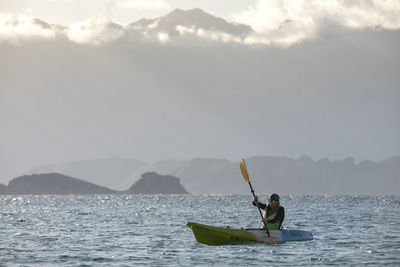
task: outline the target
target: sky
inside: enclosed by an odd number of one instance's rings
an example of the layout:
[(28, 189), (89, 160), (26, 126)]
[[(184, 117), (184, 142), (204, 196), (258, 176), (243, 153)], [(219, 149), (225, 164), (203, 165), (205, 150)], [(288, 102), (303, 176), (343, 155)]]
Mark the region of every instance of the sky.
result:
[[(366, 159), (377, 161), (400, 154), (400, 75), (400, 2), (392, 0), (358, 1), (341, 0), (319, 1), (315, 0), (289, 1), (266, 0), (242, 1), (206, 1), (126, 0), (106, 1), (46, 0), (14, 1), (2, 0), (0, 8), (0, 181), (7, 180), (34, 166), (58, 162), (120, 156), (151, 162), (163, 159), (190, 159), (196, 157), (225, 158), (232, 160), (258, 155), (297, 157), (307, 154), (314, 159), (343, 159), (350, 156), (359, 161)], [(143, 18), (150, 19), (133, 24)]]

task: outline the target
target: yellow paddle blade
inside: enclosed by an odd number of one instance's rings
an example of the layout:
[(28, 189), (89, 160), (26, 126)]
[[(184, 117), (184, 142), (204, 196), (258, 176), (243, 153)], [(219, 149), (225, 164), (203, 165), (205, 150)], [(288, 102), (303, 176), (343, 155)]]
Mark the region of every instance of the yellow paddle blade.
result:
[(250, 181), (250, 179), (244, 159), (242, 159), (240, 165), (240, 167), (241, 173), (245, 181), (248, 182)]

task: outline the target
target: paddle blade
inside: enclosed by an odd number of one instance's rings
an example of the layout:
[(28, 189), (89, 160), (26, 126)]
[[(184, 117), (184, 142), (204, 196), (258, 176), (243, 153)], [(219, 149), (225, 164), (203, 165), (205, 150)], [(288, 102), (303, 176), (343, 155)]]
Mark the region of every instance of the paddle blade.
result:
[(246, 165), (244, 159), (242, 159), (240, 165), (240, 167), (241, 173), (243, 177), (246, 182), (249, 182), (250, 180)]

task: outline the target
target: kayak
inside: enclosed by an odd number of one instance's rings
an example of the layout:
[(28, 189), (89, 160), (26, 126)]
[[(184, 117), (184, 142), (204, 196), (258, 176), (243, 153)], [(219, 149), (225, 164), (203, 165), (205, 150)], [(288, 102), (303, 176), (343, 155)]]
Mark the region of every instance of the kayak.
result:
[[(235, 229), (210, 226), (188, 221), (187, 226), (191, 228), (197, 241), (207, 245), (220, 245), (235, 244), (247, 242), (254, 242), (269, 243), (269, 239), (265, 230), (255, 229)], [(275, 244), (276, 243), (290, 241), (299, 241), (314, 240), (311, 232), (300, 230), (289, 230), (283, 229), (281, 230), (269, 230), (270, 235)]]

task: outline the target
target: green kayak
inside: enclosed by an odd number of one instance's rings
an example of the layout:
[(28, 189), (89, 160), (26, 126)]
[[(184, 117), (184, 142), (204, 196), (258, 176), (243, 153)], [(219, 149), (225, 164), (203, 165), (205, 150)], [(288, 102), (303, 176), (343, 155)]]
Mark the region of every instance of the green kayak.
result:
[[(210, 226), (192, 222), (188, 222), (187, 226), (191, 228), (197, 241), (204, 244), (209, 245), (219, 245), (236, 244), (246, 242), (254, 242), (269, 243), (269, 240), (265, 230), (255, 229), (235, 229)], [(269, 232), (271, 237), (274, 242), (299, 241), (311, 240), (314, 238), (310, 232), (301, 230), (288, 230), (284, 229), (282, 230), (270, 230)]]

